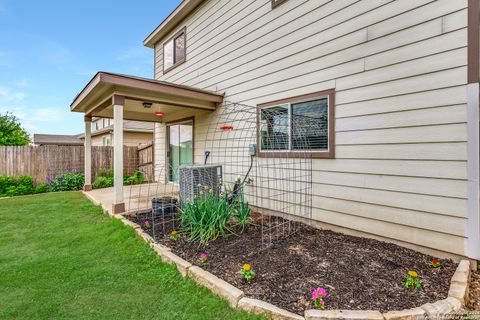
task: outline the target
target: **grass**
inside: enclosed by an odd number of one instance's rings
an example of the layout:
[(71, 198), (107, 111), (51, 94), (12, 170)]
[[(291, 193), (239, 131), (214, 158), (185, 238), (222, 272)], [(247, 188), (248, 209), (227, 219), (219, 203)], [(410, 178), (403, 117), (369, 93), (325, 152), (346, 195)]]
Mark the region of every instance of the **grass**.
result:
[(138, 238), (133, 230), (115, 219), (111, 219), (102, 213), (101, 209), (90, 202), (79, 192), (64, 192), (0, 200), (0, 319), (230, 319), (261, 319), (253, 315), (229, 308), (227, 302), (204, 288), (196, 285), (192, 280), (183, 278), (173, 266), (162, 263), (151, 248)]

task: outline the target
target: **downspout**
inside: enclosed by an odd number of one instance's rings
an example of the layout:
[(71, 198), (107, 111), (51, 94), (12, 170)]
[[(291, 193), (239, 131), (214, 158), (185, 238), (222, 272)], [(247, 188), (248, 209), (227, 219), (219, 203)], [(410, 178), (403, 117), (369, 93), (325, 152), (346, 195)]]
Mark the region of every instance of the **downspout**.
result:
[(468, 72), (467, 95), (467, 126), (468, 130), (467, 147), (467, 166), (468, 190), (466, 231), (465, 248), (465, 255), (470, 258), (480, 260), (480, 172), (479, 168), (480, 164), (480, 64), (480, 0), (468, 0)]

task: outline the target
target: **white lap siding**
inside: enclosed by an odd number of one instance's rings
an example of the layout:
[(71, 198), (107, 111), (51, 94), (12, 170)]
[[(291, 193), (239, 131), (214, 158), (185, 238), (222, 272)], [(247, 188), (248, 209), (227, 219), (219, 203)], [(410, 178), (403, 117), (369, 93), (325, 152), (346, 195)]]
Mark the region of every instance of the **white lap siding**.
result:
[[(467, 0), (427, 0), (405, 1), (375, 0), (362, 1), (290, 0), (272, 10), (270, 0), (211, 0), (205, 2), (179, 26), (187, 29), (187, 58), (185, 63), (164, 74), (162, 63), (163, 40), (169, 38), (176, 30), (159, 42), (155, 49), (155, 78), (226, 93), (226, 100), (252, 105), (333, 88), (336, 88), (336, 155), (335, 159), (315, 159), (313, 163), (313, 218), (329, 224), (432, 249), (463, 255), (467, 218), (467, 90)], [(201, 124), (210, 121), (207, 115), (196, 117), (195, 139), (202, 140)], [(156, 130), (156, 160), (164, 151), (164, 135)], [(203, 147), (196, 144), (196, 162), (203, 161)]]

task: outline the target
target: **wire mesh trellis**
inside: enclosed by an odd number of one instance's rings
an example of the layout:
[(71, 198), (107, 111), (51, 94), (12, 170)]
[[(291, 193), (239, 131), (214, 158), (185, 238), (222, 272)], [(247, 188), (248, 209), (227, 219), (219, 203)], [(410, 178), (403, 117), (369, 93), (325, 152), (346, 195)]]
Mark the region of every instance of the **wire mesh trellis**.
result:
[[(236, 103), (226, 102), (211, 114), (196, 117), (192, 138), (195, 142), (193, 165), (186, 165), (179, 169), (180, 183), (170, 183), (171, 172), (178, 169), (168, 163), (156, 168), (156, 183), (130, 187), (130, 195), (137, 203), (136, 209), (131, 203), (128, 207), (139, 212), (149, 207), (148, 202), (153, 199), (153, 205), (150, 209), (153, 236), (167, 236), (179, 225), (175, 212), (180, 212), (182, 203), (187, 202), (202, 190), (197, 185), (207, 185), (218, 192), (227, 191), (233, 194), (241, 191), (252, 209), (254, 221), (259, 227), (262, 237), (262, 247), (267, 247), (277, 240), (294, 234), (300, 227), (298, 220), (307, 221), (312, 218), (312, 160), (310, 151), (314, 140), (325, 136), (316, 129), (321, 121), (317, 118), (304, 114), (293, 115), (281, 108), (256, 109), (257, 107)], [(190, 190), (186, 191), (187, 186), (185, 177), (181, 173), (183, 169), (190, 172)], [(217, 169), (208, 171), (205, 166)], [(135, 191), (138, 196), (135, 200)]]

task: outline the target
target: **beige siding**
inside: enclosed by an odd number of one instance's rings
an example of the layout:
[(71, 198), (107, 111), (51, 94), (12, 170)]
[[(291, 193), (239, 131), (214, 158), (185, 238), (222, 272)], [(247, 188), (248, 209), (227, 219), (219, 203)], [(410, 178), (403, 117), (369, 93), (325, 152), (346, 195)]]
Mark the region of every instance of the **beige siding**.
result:
[(132, 132), (124, 132), (124, 145), (129, 146), (136, 146), (149, 144), (153, 142), (153, 133)]
[[(427, 0), (405, 1), (375, 0), (363, 1), (291, 0), (273, 10), (269, 0), (220, 1), (210, 0), (201, 5), (180, 27), (187, 27), (187, 62), (162, 75), (162, 42), (155, 47), (155, 78), (226, 93), (226, 99), (251, 105), (332, 88), (336, 88), (336, 159), (313, 160), (313, 218), (331, 224), (409, 243), (462, 255), (464, 251), (465, 229), (467, 213), (467, 145), (466, 75), (467, 53), (467, 0)], [(202, 141), (205, 134), (200, 125), (208, 124), (209, 116), (197, 116), (195, 138)], [(202, 145), (196, 145), (196, 162), (204, 159)], [(156, 137), (157, 146), (164, 144), (164, 135), (158, 133)], [(164, 149), (157, 147), (156, 158), (164, 156)]]
[[(153, 143), (153, 133), (133, 132), (124, 132), (124, 146), (136, 146)], [(113, 145), (113, 133), (106, 133), (105, 134), (93, 136), (92, 139), (92, 146), (103, 146), (103, 138), (106, 137), (110, 138), (111, 145)]]

